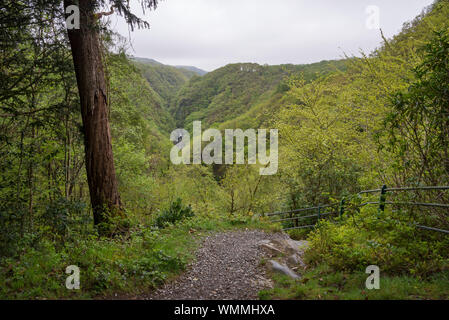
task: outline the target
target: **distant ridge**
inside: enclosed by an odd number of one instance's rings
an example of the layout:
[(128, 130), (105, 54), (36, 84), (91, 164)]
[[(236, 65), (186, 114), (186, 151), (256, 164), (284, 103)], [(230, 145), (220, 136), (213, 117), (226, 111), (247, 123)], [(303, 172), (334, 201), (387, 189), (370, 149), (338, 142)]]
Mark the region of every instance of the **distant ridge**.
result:
[[(153, 59), (130, 56), (130, 59), (140, 63), (151, 65), (157, 65), (161, 66), (166, 64), (164, 64), (159, 62)], [(199, 68), (192, 66), (170, 66), (175, 68), (180, 69), (191, 71), (198, 75), (202, 76), (208, 73), (208, 72)], [(169, 66), (171, 65), (167, 65), (165, 66)]]
[(174, 66), (179, 69), (185, 69), (194, 72), (199, 75), (202, 76), (207, 74), (208, 72), (206, 71), (193, 66)]
[(130, 56), (129, 59), (145, 64), (156, 65), (163, 65), (163, 64), (153, 59), (137, 57)]

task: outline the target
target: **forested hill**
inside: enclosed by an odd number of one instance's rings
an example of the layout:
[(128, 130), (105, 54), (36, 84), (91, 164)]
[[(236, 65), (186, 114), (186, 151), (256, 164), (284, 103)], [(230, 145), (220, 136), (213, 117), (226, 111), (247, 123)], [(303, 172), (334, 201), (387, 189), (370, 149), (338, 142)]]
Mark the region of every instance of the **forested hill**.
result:
[(161, 66), (171, 67), (174, 68), (179, 69), (184, 73), (190, 78), (192, 75), (192, 73), (198, 75), (202, 76), (208, 73), (208, 72), (199, 68), (194, 66), (180, 65), (173, 66), (164, 64), (158, 61), (153, 59), (145, 58), (130, 56), (130, 59), (136, 62), (138, 62), (146, 65)]
[[(289, 91), (291, 79), (302, 79), (307, 83), (328, 74), (335, 74), (339, 71), (346, 72), (347, 76), (361, 71), (355, 62), (360, 59), (348, 58), (343, 60), (327, 61), (305, 65), (285, 65), (271, 66), (252, 63), (241, 63), (228, 65), (206, 74), (202, 77), (194, 76), (182, 86), (171, 91), (169, 109), (178, 127), (190, 128), (193, 121), (200, 119), (205, 127), (232, 128), (257, 128), (267, 123), (270, 118), (284, 106), (288, 98), (284, 93)], [(370, 54), (372, 58), (379, 55), (392, 53), (401, 59), (414, 60), (412, 56), (416, 50), (425, 44), (433, 35), (432, 30), (437, 30), (442, 23), (441, 19), (444, 14), (444, 1), (437, 1), (434, 7), (442, 6), (436, 10), (425, 11), (412, 21), (405, 23), (402, 31), (391, 39), (383, 42), (379, 49)], [(370, 57), (367, 52), (362, 60)]]
[(200, 76), (202, 76), (208, 73), (208, 72), (199, 68), (192, 66), (185, 66), (181, 65), (179, 66), (175, 66), (176, 68), (184, 70), (191, 71), (195, 73)]
[(263, 110), (267, 108), (274, 109), (280, 107), (281, 99), (289, 87), (288, 82), (291, 77), (302, 78), (308, 82), (322, 75), (345, 69), (347, 60), (331, 61), (324, 61), (308, 65), (294, 65), (290, 64), (274, 66), (262, 65), (250, 63), (231, 64), (209, 73), (196, 67), (182, 66), (169, 66), (152, 59), (131, 57), (130, 61), (137, 67), (141, 74), (148, 82), (151, 88), (161, 99), (164, 109), (168, 110), (178, 127), (188, 127), (195, 120), (202, 120), (205, 126), (218, 126), (224, 123), (237, 121), (243, 127), (251, 126), (241, 117), (250, 111), (252, 120), (251, 125), (257, 127), (262, 123), (267, 115)]
[(171, 66), (160, 63), (156, 60), (144, 58), (132, 57), (130, 59), (138, 68), (154, 90), (163, 98), (166, 106), (169, 107), (180, 88), (188, 82), (192, 77), (206, 74), (207, 72), (195, 67), (185, 66)]
[[(142, 75), (161, 99), (164, 109), (169, 111), (170, 116), (164, 118), (168, 121), (166, 127), (184, 127), (189, 129), (193, 121), (202, 120), (204, 127), (233, 128), (257, 128), (265, 124), (281, 109), (288, 99), (285, 93), (290, 90), (290, 82), (294, 79), (302, 79), (307, 83), (325, 75), (334, 74), (338, 71), (344, 72), (353, 67), (355, 59), (348, 58), (340, 60), (326, 61), (304, 65), (294, 65), (290, 64), (273, 66), (250, 63), (230, 64), (209, 73), (193, 66), (169, 66), (152, 59), (134, 57), (130, 57), (131, 62), (139, 69)], [(432, 37), (432, 32), (440, 23), (442, 12), (438, 10), (424, 12), (411, 22), (405, 23), (402, 31), (387, 42), (383, 43), (379, 49), (371, 54), (373, 56), (393, 52), (397, 55), (409, 59), (410, 49), (416, 50)], [(358, 72), (353, 69), (349, 73)]]
[(247, 63), (231, 64), (209, 73), (202, 77), (193, 77), (179, 92), (170, 110), (179, 126), (188, 128), (194, 120), (202, 120), (205, 126), (209, 126), (231, 120), (250, 110), (255, 105), (269, 101), (274, 94), (284, 92), (288, 87), (284, 81), (294, 75), (301, 77), (308, 81), (315, 79), (319, 75), (345, 68), (345, 60), (339, 61), (328, 61), (307, 65), (284, 65), (272, 66)]
[[(175, 125), (172, 117), (167, 110), (166, 105), (167, 101), (164, 92), (158, 91), (158, 87), (154, 85), (141, 76), (140, 71), (142, 71), (124, 56), (119, 55), (117, 56), (111, 56), (109, 62), (109, 66), (112, 76), (110, 80), (115, 93), (112, 97), (115, 108), (111, 109), (113, 120), (117, 128), (123, 124), (123, 128), (127, 128), (123, 122), (127, 119), (133, 119), (137, 122), (128, 124), (140, 131), (144, 131), (151, 128), (152, 131), (162, 132), (167, 136)], [(143, 123), (135, 120), (140, 118), (149, 123)]]

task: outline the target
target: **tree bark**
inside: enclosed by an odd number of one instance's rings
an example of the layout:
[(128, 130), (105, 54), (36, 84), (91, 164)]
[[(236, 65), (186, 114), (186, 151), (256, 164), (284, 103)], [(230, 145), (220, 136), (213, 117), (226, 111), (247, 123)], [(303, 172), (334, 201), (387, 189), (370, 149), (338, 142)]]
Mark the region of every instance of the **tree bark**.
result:
[[(92, 0), (79, 0), (80, 16), (80, 29), (67, 30), (70, 42), (80, 99), (84, 136), (86, 167), (91, 203), (93, 211), (95, 225), (108, 221), (108, 215), (119, 215), (123, 214), (114, 165), (109, 121), (108, 116), (108, 96), (107, 87), (103, 64), (99, 33)], [(64, 7), (74, 4), (72, 1), (64, 0)]]

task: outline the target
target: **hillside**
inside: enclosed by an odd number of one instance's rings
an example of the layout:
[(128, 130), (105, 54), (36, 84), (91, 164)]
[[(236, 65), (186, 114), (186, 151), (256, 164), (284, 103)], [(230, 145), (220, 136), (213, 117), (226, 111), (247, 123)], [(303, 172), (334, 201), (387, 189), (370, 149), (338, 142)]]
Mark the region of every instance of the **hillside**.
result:
[(320, 75), (345, 68), (345, 60), (341, 61), (326, 61), (309, 65), (295, 65), (263, 66), (251, 63), (235, 64), (228, 65), (209, 73), (202, 77), (194, 77), (180, 90), (170, 110), (179, 126), (187, 127), (195, 120), (202, 120), (208, 126), (234, 119), (248, 111), (255, 105), (271, 100), (273, 95), (286, 89), (286, 84), (282, 81), (292, 76), (302, 77), (309, 82)]
[[(193, 66), (190, 66), (179, 65), (175, 66), (171, 66), (185, 72), (187, 76), (188, 75), (191, 75), (191, 71), (198, 75), (202, 76), (208, 73), (208, 72), (197, 67)], [(166, 65), (153, 59), (145, 58), (130, 56), (130, 59), (133, 61), (148, 65), (165, 66), (169, 66), (170, 68), (170, 65)]]
[(174, 66), (177, 68), (183, 70), (183, 69), (186, 70), (191, 71), (197, 74), (197, 75), (202, 76), (208, 73), (208, 72), (199, 68), (192, 66)]
[[(128, 118), (141, 119), (145, 121), (145, 124), (140, 122), (130, 123), (129, 126), (147, 130), (157, 131), (167, 135), (173, 130), (174, 124), (173, 119), (166, 108), (166, 97), (158, 92), (159, 87), (153, 85), (145, 78), (141, 74), (141, 69), (123, 56), (112, 56), (109, 62), (112, 74), (111, 85), (113, 89), (113, 104), (112, 117), (116, 120), (112, 122), (119, 127), (126, 128), (123, 122)], [(121, 113), (119, 117), (116, 113), (120, 110), (126, 111), (127, 114)]]
[(155, 60), (145, 58), (131, 57), (130, 60), (135, 64), (142, 74), (147, 80), (152, 88), (154, 90), (161, 96), (164, 101), (164, 105), (167, 107), (171, 106), (174, 98), (181, 87), (185, 84), (193, 77), (206, 74), (207, 72), (195, 67), (187, 66), (173, 66), (165, 65)]
[(174, 95), (189, 79), (195, 75), (195, 73), (187, 70), (183, 70), (173, 67), (160, 64), (150, 64), (138, 62), (133, 62), (148, 82), (154, 91), (158, 93), (163, 100), (165, 107), (170, 106)]

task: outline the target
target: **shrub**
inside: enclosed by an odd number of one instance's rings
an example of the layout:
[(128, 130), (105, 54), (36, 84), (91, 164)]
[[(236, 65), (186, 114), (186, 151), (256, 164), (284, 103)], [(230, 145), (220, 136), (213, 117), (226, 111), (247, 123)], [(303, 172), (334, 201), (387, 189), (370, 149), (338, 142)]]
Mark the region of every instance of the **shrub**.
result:
[(179, 198), (171, 204), (169, 208), (165, 209), (156, 219), (154, 225), (159, 228), (164, 228), (168, 224), (174, 224), (179, 221), (183, 220), (183, 219), (192, 217), (195, 215), (190, 205), (185, 207), (182, 203), (182, 200)]
[(71, 201), (64, 198), (60, 198), (48, 205), (43, 213), (40, 217), (40, 223), (41, 221), (45, 233), (50, 239), (63, 241), (88, 235), (92, 232), (93, 219), (85, 203), (77, 201)]
[(311, 245), (305, 256), (308, 263), (316, 265), (325, 263), (335, 270), (354, 271), (363, 271), (368, 265), (378, 265), (382, 271), (391, 274), (412, 274), (422, 276), (426, 276), (446, 269), (449, 256), (446, 249), (449, 245), (449, 239), (445, 236), (416, 229), (405, 211), (389, 211), (379, 217), (376, 208), (364, 208), (360, 212), (344, 219), (338, 224), (323, 222), (319, 228), (311, 233), (309, 237)]

